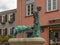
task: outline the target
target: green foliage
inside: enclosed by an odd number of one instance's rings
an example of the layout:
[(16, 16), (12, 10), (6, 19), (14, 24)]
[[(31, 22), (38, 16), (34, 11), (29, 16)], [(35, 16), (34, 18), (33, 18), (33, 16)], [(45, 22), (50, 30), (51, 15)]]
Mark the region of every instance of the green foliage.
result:
[(11, 35), (5, 35), (7, 36), (0, 35), (0, 43), (9, 42), (7, 41), (14, 36)]

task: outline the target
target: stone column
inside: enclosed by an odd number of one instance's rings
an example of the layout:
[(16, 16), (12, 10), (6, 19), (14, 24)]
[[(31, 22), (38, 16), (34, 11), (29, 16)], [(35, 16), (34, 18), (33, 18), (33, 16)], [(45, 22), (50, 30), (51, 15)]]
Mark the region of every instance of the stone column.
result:
[(45, 39), (44, 39), (40, 37), (37, 37), (33, 38), (12, 38), (8, 40), (9, 44), (12, 45), (42, 45), (46, 42)]

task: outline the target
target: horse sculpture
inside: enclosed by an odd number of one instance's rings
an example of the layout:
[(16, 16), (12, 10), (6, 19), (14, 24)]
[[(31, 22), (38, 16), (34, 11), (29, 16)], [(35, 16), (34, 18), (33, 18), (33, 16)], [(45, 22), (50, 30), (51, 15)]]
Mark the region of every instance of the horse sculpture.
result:
[(13, 37), (16, 37), (17, 34), (28, 30), (32, 30), (32, 27), (30, 26), (16, 26), (14, 29), (13, 33)]

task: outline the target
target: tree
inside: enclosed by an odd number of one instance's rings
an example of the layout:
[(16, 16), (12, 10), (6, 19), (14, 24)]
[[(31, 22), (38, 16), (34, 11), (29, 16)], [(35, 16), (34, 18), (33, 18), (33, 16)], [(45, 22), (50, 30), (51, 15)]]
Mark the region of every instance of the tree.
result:
[(9, 42), (7, 41), (14, 36), (11, 35), (5, 35), (7, 36), (0, 35), (0, 43), (2, 43)]

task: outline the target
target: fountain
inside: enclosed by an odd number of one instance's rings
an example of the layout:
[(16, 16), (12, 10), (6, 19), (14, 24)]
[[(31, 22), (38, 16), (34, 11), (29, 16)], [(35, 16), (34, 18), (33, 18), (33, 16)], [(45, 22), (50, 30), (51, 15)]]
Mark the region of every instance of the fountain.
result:
[(31, 30), (32, 30), (32, 27), (30, 26), (16, 26), (14, 29), (13, 36), (15, 37), (10, 39), (7, 41), (11, 44), (9, 45), (42, 45), (46, 42), (45, 39), (40, 36), (40, 30), (41, 32), (40, 25), (39, 17), (41, 16), (38, 15), (40, 10), (41, 10), (41, 7), (37, 7), (37, 8), (33, 13), (34, 22), (33, 31), (34, 29), (33, 34), (31, 38), (23, 38), (25, 37), (21, 38), (15, 38), (17, 34), (22, 32), (23, 34), (24, 32), (24, 31), (28, 30), (26, 31)]

